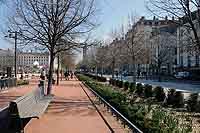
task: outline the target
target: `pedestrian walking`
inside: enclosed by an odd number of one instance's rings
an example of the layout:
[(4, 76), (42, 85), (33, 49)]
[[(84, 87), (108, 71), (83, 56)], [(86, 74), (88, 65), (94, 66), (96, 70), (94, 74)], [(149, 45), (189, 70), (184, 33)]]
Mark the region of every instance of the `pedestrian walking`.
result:
[(40, 77), (42, 80), (45, 80), (45, 72), (46, 71), (42, 70)]
[(67, 70), (64, 74), (66, 80), (69, 80), (69, 72)]
[(73, 79), (73, 72), (71, 70), (70, 75), (71, 79)]

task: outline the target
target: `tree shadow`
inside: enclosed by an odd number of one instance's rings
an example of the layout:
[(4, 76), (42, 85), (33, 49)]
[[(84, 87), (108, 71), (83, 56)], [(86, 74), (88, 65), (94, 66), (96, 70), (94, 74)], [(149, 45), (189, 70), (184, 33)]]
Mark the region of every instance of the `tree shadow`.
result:
[(55, 97), (54, 101), (51, 102), (48, 108), (47, 113), (52, 114), (67, 116), (77, 116), (75, 115), (82, 116), (92, 116), (96, 115), (96, 110), (88, 99), (84, 98), (83, 100), (81, 97), (73, 97), (70, 99), (68, 99), (60, 97)]

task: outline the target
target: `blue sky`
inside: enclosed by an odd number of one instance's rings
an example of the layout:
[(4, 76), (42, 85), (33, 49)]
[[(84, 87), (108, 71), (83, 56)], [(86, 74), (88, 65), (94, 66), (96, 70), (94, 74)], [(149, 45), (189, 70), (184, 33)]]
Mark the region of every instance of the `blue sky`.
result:
[[(140, 16), (147, 16), (147, 12), (145, 8), (145, 0), (100, 0), (100, 4), (101, 12), (99, 17), (101, 25), (99, 26), (94, 35), (98, 37), (99, 38), (106, 38), (111, 31), (113, 29), (118, 28), (120, 27), (122, 23), (127, 23), (128, 19), (128, 14), (135, 13)], [(8, 13), (7, 11), (3, 10), (3, 8), (1, 8), (0, 11), (0, 16), (1, 20), (0, 24), (1, 26), (1, 31), (6, 29), (4, 24), (6, 23), (6, 17)], [(5, 41), (4, 36), (1, 32), (0, 37), (0, 48), (12, 48), (14, 44), (11, 43), (13, 42), (9, 42)]]
[(145, 6), (145, 0), (100, 0), (102, 1), (101, 6), (102, 10), (101, 8), (102, 15), (101, 13), (100, 18), (101, 26), (98, 28), (97, 33), (97, 34), (100, 38), (108, 36), (108, 35), (112, 30), (113, 29), (118, 29), (123, 23), (127, 23), (128, 21), (128, 14), (132, 14), (131, 13), (135, 14), (139, 16), (147, 16), (147, 12)]

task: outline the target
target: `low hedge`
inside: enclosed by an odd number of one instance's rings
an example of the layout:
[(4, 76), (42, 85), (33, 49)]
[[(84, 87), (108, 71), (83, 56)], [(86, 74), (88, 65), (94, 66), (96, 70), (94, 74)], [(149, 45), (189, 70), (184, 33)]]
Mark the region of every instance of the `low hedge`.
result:
[(129, 93), (133, 93), (134, 92), (136, 87), (135, 83), (130, 83)]
[(200, 105), (198, 100), (199, 94), (197, 93), (192, 93), (192, 95), (191, 93), (187, 102), (187, 110), (191, 112), (200, 112), (199, 110), (200, 110), (199, 108), (198, 110), (199, 105)]
[[(169, 114), (160, 108), (155, 108), (147, 107), (145, 106), (150, 106), (152, 105), (136, 104), (130, 104), (128, 98), (127, 100), (127, 95), (116, 90), (113, 90), (111, 86), (104, 85), (96, 82), (90, 78), (87, 77), (82, 75), (78, 75), (78, 78), (83, 81), (101, 96), (115, 108), (120, 112), (140, 129), (144, 132), (172, 132), (189, 132), (191, 131), (191, 127), (189, 124), (187, 125), (184, 124), (182, 125), (179, 124), (178, 118), (175, 117)], [(160, 95), (161, 97), (163, 93), (163, 89), (160, 87), (156, 89), (156, 95), (158, 98), (158, 94), (162, 94)], [(161, 100), (160, 96), (158, 99)], [(150, 109), (152, 110), (150, 112), (149, 108)], [(148, 117), (151, 116), (153, 117)]]
[(143, 89), (144, 91), (143, 85), (141, 83), (137, 83), (136, 87), (136, 91), (135, 91), (140, 97), (143, 93)]
[(28, 85), (29, 83), (29, 81), (27, 80), (17, 80), (17, 84), (18, 86), (23, 85)]
[(117, 87), (122, 88), (123, 86), (123, 81), (117, 80), (116, 83)]
[(148, 98), (153, 96), (153, 93), (152, 86), (147, 84), (144, 86), (144, 95), (147, 99)]
[(180, 108), (184, 107), (184, 100), (182, 92), (178, 91), (177, 91), (174, 89), (170, 89), (167, 96), (167, 105), (170, 105), (175, 108)]
[(163, 102), (166, 96), (163, 88), (159, 86), (158, 86), (156, 87), (155, 87), (153, 91), (154, 95), (158, 102)]
[(125, 91), (127, 91), (129, 88), (129, 82), (127, 80), (125, 83), (124, 81), (124, 86), (123, 86)]
[(100, 82), (106, 82), (108, 80), (104, 77), (98, 76), (97, 75), (93, 75), (88, 73), (84, 73), (84, 75), (85, 75)]

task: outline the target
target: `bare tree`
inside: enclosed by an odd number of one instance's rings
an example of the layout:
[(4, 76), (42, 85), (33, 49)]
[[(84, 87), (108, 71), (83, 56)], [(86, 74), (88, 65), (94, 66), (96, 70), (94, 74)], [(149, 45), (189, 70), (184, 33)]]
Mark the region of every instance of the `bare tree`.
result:
[(152, 12), (154, 14), (160, 17), (162, 17), (166, 15), (170, 16), (174, 18), (175, 16), (175, 20), (174, 22), (179, 24), (180, 26), (184, 26), (189, 28), (193, 33), (193, 47), (198, 48), (199, 51), (200, 49), (200, 39), (198, 31), (198, 27), (200, 27), (200, 1), (198, 0), (148, 0), (147, 5), (148, 10)]
[(151, 43), (151, 56), (152, 64), (154, 64), (156, 66), (158, 75), (158, 81), (161, 82), (161, 67), (165, 65), (166, 67), (166, 65), (174, 62), (174, 58), (177, 58), (173, 56), (176, 54), (174, 53), (176, 49), (176, 34), (174, 33), (166, 32), (162, 32), (157, 28), (152, 32)]
[(112, 78), (114, 78), (115, 70), (117, 67), (118, 64), (119, 66), (119, 61), (120, 57), (119, 59), (121, 52), (120, 54), (121, 46), (121, 40), (117, 38), (115, 38), (112, 43), (109, 44), (108, 48), (107, 59), (109, 62), (109, 66), (111, 67), (112, 73)]
[(93, 29), (96, 26), (93, 18), (95, 14), (96, 9), (94, 0), (21, 0), (17, 2), (17, 9), (18, 9), (16, 14), (13, 18), (12, 24), (10, 25), (10, 29), (17, 29), (23, 32), (23, 36), (20, 37), (24, 44), (30, 44), (38, 46), (39, 48), (43, 48), (48, 50), (50, 55), (50, 62), (48, 83), (47, 94), (51, 94), (52, 82), (53, 68), (54, 60), (57, 54), (61, 52), (76, 48), (81, 46), (82, 44), (77, 42), (77, 38), (81, 35), (79, 34), (87, 33)]
[(97, 48), (96, 55), (95, 54), (96, 57), (97, 67), (101, 69), (101, 76), (103, 76), (103, 70), (106, 66), (107, 62), (107, 58), (108, 46), (101, 46)]
[(74, 69), (75, 65), (75, 54), (73, 52), (69, 51), (65, 51), (61, 53), (61, 64), (62, 68), (70, 70)]
[(126, 35), (126, 47), (127, 53), (128, 55), (126, 56), (130, 57), (130, 59), (133, 69), (133, 79), (132, 79), (135, 84), (136, 81), (136, 64), (143, 59), (144, 55), (147, 54), (146, 48), (145, 48), (143, 44), (144, 44), (144, 33), (142, 32), (138, 32), (136, 27), (136, 23), (131, 27), (133, 28), (129, 30)]

